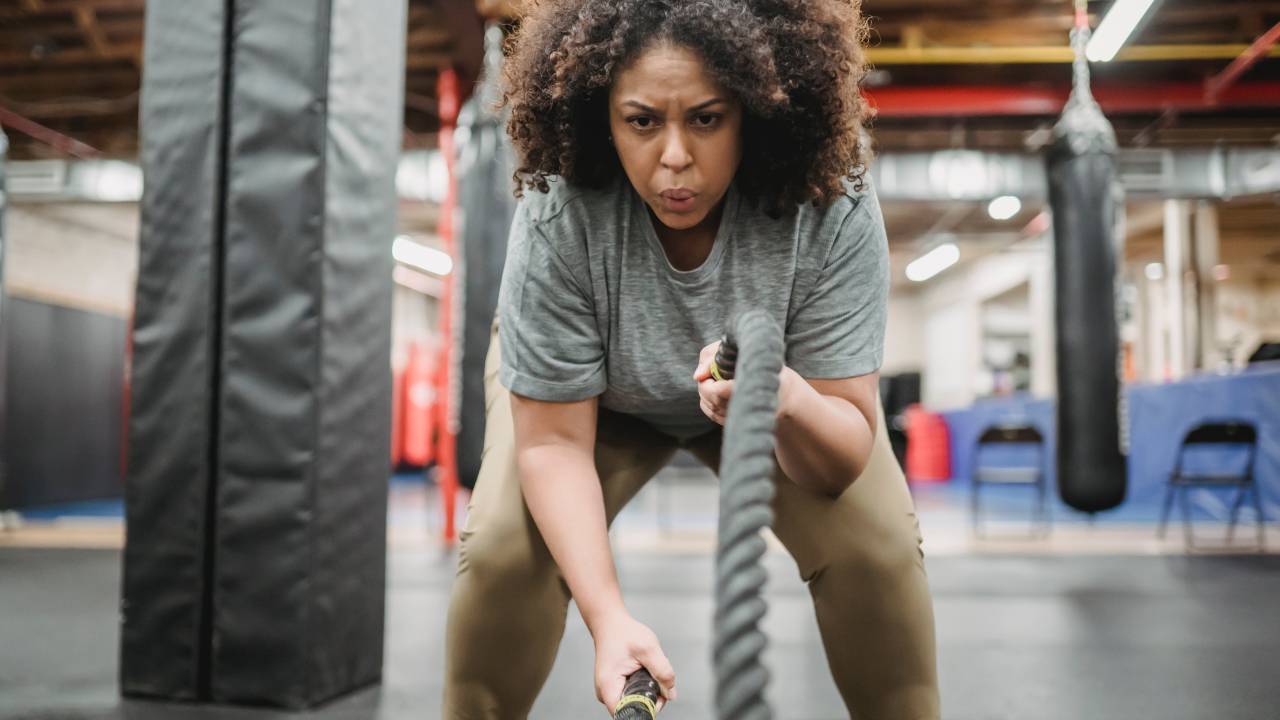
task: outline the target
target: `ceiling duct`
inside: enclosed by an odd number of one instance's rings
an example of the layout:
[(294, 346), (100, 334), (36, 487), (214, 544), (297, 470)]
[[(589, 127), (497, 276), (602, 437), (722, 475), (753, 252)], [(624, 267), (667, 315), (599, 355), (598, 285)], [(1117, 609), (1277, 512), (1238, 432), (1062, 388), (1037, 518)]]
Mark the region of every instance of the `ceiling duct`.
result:
[[(947, 202), (988, 201), (1007, 194), (1031, 201), (1047, 198), (1047, 186), (1042, 156), (1029, 153), (1000, 153), (969, 150), (947, 150), (917, 153), (887, 153), (877, 156), (870, 173), (881, 201)], [(1280, 148), (1122, 149), (1118, 156), (1119, 177), (1129, 197), (1193, 199), (1225, 199), (1280, 192)], [(8, 163), (9, 193), (17, 201), (136, 201), (142, 196), (142, 173), (135, 162), (116, 160), (39, 160)], [(401, 199), (434, 202), (442, 200), (443, 163), (437, 151), (412, 151), (401, 155), (396, 184)]]
[(64, 194), (68, 162), (63, 160), (37, 160), (33, 161), (9, 161), (7, 168), (7, 178), (8, 192), (15, 198), (34, 196), (51, 196), (58, 197)]
[[(1046, 196), (1046, 182), (1042, 156), (1034, 154), (990, 153), (965, 150), (948, 150), (922, 153), (887, 153), (878, 157), (872, 168), (873, 181), (880, 199), (930, 202), (986, 201), (1008, 194), (1027, 200), (1043, 200)], [(1280, 148), (1125, 149), (1118, 154), (1118, 176), (1129, 197), (1196, 199), (1224, 199), (1280, 192)]]

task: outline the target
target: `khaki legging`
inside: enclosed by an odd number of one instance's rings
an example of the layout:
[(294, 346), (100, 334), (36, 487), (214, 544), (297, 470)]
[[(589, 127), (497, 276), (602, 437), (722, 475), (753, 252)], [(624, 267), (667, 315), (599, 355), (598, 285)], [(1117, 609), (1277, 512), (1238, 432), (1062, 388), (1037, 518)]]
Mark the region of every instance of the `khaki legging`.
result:
[[(932, 719), (939, 717), (933, 615), (912, 499), (884, 432), (879, 431), (869, 465), (857, 481), (836, 500), (804, 491), (777, 471), (774, 532), (793, 557), (812, 596), (828, 662), (840, 694), (853, 717), (869, 720)], [(444, 717), (448, 720), (525, 719), (552, 666), (564, 630), (570, 594), (525, 505), (516, 470), (509, 392), (497, 381), (499, 349), (495, 331), (485, 369), (487, 421), (482, 464), (461, 538), (458, 569), (448, 616)], [(720, 441), (718, 430), (682, 444), (633, 417), (600, 409), (595, 459), (609, 521), (683, 446), (713, 470), (718, 468)], [(513, 639), (518, 639), (521, 656), (513, 661)]]

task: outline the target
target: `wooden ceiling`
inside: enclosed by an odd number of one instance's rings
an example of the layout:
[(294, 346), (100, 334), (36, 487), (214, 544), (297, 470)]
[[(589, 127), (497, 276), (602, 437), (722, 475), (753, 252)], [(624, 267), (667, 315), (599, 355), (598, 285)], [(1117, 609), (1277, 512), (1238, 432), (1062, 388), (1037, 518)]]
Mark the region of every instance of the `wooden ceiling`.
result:
[[(0, 0), (0, 125), (5, 126), (14, 158), (66, 157), (66, 149), (53, 146), (39, 127), (70, 138), (108, 156), (134, 156), (137, 151), (137, 119), (140, 94), (145, 0)], [(407, 147), (434, 146), (438, 121), (435, 94), (439, 69), (454, 66), (466, 87), (475, 82), (481, 66), (484, 19), (477, 14), (473, 0), (410, 0), (407, 30), (405, 108), (405, 143)], [(34, 124), (37, 137), (24, 130)]]
[[(0, 122), (6, 126), (15, 158), (64, 157), (68, 150), (48, 138), (62, 135), (109, 156), (135, 155), (145, 0), (0, 0)], [(959, 109), (971, 85), (999, 86), (1013, 93), (1065, 86), (1070, 78), (1064, 50), (1073, 15), (1071, 0), (864, 0), (864, 10), (872, 22), (870, 91), (951, 91)], [(1221, 71), (1242, 48), (1280, 21), (1280, 0), (1162, 0), (1130, 44), (1158, 49), (1161, 60), (1123, 60), (1095, 67), (1095, 82), (1119, 87), (1201, 82)], [(479, 73), (483, 22), (476, 5), (491, 9), (496, 0), (409, 0), (404, 126), (406, 147), (433, 146), (438, 125), (435, 91), (440, 68), (453, 66), (467, 88)], [(1170, 111), (1157, 108), (1113, 117), (1124, 145), (1170, 146), (1215, 143), (1280, 144), (1280, 108)], [(979, 115), (957, 112), (934, 117), (880, 117), (873, 130), (879, 150), (963, 147), (1024, 150), (1054, 120), (1053, 114)], [(1250, 69), (1240, 82), (1280, 82), (1280, 54), (1274, 53)], [(1088, 3), (1094, 25), (1112, 4), (1108, 0)]]

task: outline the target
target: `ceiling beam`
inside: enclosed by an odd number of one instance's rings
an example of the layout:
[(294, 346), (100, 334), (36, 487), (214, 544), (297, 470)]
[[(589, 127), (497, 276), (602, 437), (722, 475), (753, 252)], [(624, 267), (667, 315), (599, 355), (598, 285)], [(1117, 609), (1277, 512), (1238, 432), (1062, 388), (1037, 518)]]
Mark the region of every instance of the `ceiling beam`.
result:
[(453, 64), (452, 54), (448, 52), (430, 52), (412, 51), (406, 57), (406, 69), (411, 70), (438, 69), (448, 67)]
[(95, 10), (91, 7), (76, 7), (74, 12), (76, 24), (84, 35), (87, 44), (98, 57), (107, 57), (110, 51), (110, 46), (104, 34), (98, 25)]
[(446, 28), (431, 26), (424, 26), (408, 31), (407, 36), (407, 44), (411, 47), (425, 46), (430, 47), (446, 47), (452, 44), (453, 38)]
[(71, 65), (84, 65), (89, 72), (100, 72), (111, 69), (100, 67), (102, 61), (132, 60), (142, 52), (142, 43), (107, 45), (100, 48), (86, 49), (72, 49), (57, 51), (34, 58), (30, 52), (16, 52), (0, 53), (0, 68), (33, 71), (37, 73), (46, 68), (61, 68)]
[(145, 9), (145, 0), (23, 0), (25, 6), (38, 5), (36, 9), (40, 12), (50, 13), (74, 11), (79, 8), (86, 7), (96, 10), (136, 10), (141, 11)]
[(17, 75), (0, 73), (0, 94), (12, 100), (24, 102), (36, 102), (64, 98), (68, 96), (93, 98), (118, 97), (139, 89), (141, 84), (139, 74), (130, 67), (121, 71), (88, 73), (81, 71)]
[[(1026, 86), (939, 85), (930, 87), (910, 86), (889, 86), (866, 91), (871, 103), (882, 118), (990, 116), (1056, 116), (1062, 111), (1071, 89), (1065, 85), (1052, 87)], [(1127, 85), (1096, 84), (1092, 92), (1107, 114), (1159, 113), (1169, 111), (1201, 111), (1232, 108), (1280, 108), (1280, 82), (1259, 82), (1237, 85), (1225, 90), (1216, 103), (1206, 103), (1202, 86), (1197, 83), (1154, 83)]]
[(107, 116), (127, 116), (114, 118), (111, 122), (132, 126), (136, 124), (140, 92), (136, 91), (114, 98), (73, 100), (59, 99), (38, 102), (18, 102), (6, 100), (10, 110), (33, 120), (52, 120), (72, 118), (83, 119)]

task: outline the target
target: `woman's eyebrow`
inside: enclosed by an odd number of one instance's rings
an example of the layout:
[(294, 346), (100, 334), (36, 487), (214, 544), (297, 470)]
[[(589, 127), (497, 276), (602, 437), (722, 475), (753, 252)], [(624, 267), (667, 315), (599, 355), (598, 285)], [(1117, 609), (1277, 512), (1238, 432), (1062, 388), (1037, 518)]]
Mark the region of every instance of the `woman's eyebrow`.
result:
[[(724, 99), (716, 97), (705, 101), (689, 109), (690, 113), (705, 109), (713, 105), (726, 102)], [(641, 110), (654, 114), (659, 114), (658, 110), (635, 100), (628, 100), (622, 103), (625, 106), (633, 106)]]

